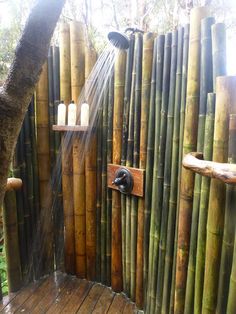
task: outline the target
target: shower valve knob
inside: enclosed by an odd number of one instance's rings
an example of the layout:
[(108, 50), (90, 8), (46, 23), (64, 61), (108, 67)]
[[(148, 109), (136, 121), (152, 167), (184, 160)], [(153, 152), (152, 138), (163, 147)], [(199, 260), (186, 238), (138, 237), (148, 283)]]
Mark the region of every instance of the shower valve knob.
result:
[(131, 173), (128, 169), (124, 168), (120, 168), (116, 171), (115, 175), (115, 179), (112, 181), (112, 185), (116, 185), (121, 193), (128, 194), (130, 194), (133, 188), (133, 177)]

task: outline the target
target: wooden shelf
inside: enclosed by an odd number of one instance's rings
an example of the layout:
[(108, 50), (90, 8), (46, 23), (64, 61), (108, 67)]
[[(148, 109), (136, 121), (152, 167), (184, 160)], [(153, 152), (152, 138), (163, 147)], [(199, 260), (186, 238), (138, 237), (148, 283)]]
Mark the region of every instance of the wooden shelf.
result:
[(53, 125), (52, 127), (53, 131), (66, 132), (84, 132), (88, 131), (89, 127), (85, 126), (78, 125), (74, 126), (70, 126), (66, 125), (65, 126), (59, 125)]

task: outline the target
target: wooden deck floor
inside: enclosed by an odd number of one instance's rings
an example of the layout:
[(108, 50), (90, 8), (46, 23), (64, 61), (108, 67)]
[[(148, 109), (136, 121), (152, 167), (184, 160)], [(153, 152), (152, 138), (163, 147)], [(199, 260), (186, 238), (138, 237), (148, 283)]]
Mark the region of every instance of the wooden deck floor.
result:
[(40, 281), (33, 283), (17, 292), (4, 297), (0, 305), (0, 313), (48, 313), (52, 314), (63, 313), (73, 313), (88, 314), (90, 313), (103, 314), (107, 313), (112, 314), (124, 313), (125, 314), (138, 313), (134, 304), (122, 294), (116, 294), (109, 288), (97, 283), (94, 283), (58, 272), (57, 272), (52, 275), (42, 279)]

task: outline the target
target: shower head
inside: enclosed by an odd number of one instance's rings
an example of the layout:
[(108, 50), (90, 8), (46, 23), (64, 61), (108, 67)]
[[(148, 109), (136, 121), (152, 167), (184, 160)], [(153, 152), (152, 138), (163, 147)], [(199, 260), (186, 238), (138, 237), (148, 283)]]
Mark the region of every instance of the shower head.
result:
[(129, 48), (129, 39), (126, 34), (118, 31), (112, 31), (108, 33), (108, 39), (113, 45), (114, 46), (119, 49), (125, 50)]

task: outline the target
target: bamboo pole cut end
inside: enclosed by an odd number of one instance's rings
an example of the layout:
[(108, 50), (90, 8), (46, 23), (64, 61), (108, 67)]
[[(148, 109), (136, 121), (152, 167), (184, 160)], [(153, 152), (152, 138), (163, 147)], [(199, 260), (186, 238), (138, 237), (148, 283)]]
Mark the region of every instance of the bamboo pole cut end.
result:
[(13, 190), (19, 190), (22, 186), (22, 180), (18, 178), (8, 178), (7, 182), (6, 191)]

